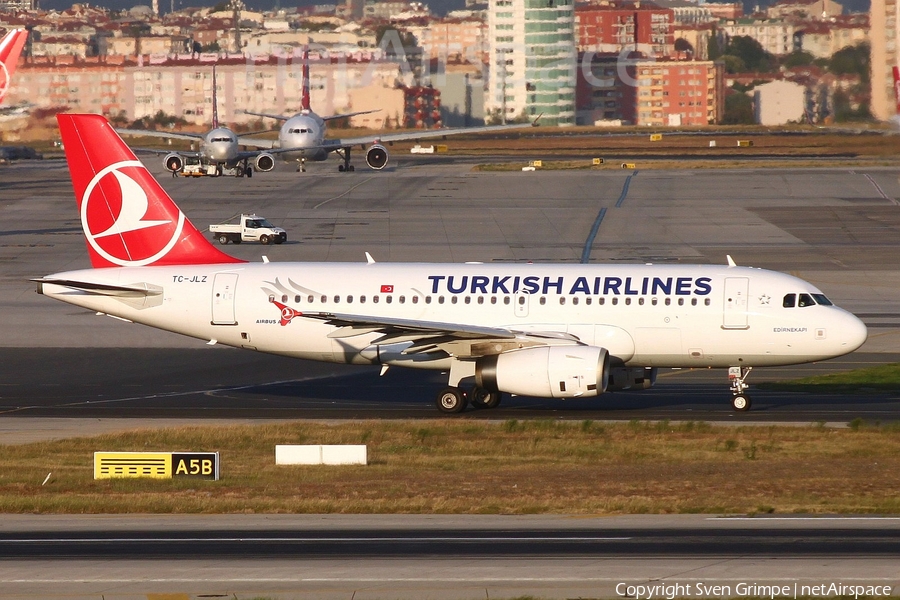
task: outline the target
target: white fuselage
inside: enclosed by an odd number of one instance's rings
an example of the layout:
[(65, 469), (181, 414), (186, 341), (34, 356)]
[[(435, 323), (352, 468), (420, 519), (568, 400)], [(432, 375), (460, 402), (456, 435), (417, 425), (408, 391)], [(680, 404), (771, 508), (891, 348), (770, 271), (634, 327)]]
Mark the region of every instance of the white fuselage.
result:
[(279, 155), (286, 161), (307, 160), (322, 161), (328, 159), (328, 153), (323, 147), (326, 130), (326, 125), (323, 119), (311, 111), (303, 111), (289, 119), (283, 124), (279, 132), (279, 148), (284, 149), (295, 148), (301, 150), (290, 152), (284, 152)]
[[(259, 263), (252, 264), (106, 268), (55, 274), (53, 279), (162, 289), (158, 295), (141, 298), (108, 296), (74, 290), (63, 285), (43, 283), (43, 293), (66, 302), (151, 326), (226, 345), (313, 360), (357, 364), (388, 364), (445, 370), (453, 359), (442, 353), (401, 354), (412, 342), (402, 340), (378, 347), (371, 343), (383, 334), (365, 331), (349, 336), (336, 334), (338, 327), (296, 313), (330, 313), (470, 326), (501, 327), (517, 332), (550, 331), (577, 337), (582, 344), (606, 348), (617, 363), (632, 366), (688, 367), (769, 366), (803, 363), (840, 356), (858, 348), (866, 339), (866, 326), (851, 313), (827, 303), (820, 291), (806, 281), (781, 273), (742, 267), (659, 265), (403, 264)], [(785, 308), (785, 298), (793, 293), (794, 307)], [(818, 304), (799, 299), (820, 297)]]

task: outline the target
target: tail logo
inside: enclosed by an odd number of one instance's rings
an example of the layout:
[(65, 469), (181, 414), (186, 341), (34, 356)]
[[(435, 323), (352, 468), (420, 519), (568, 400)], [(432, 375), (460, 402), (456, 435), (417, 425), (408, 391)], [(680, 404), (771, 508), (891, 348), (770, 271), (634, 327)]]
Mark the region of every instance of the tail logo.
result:
[(121, 266), (141, 266), (153, 263), (167, 254), (179, 239), (185, 222), (184, 214), (179, 210), (177, 220), (170, 218), (158, 207), (151, 207), (147, 192), (133, 176), (154, 181), (140, 161), (126, 160), (109, 165), (97, 173), (86, 187), (81, 202), (81, 221), (86, 238), (95, 251), (111, 263)]
[(0, 61), (0, 101), (4, 98), (8, 90), (11, 81), (11, 77), (8, 69), (6, 65), (3, 61)]

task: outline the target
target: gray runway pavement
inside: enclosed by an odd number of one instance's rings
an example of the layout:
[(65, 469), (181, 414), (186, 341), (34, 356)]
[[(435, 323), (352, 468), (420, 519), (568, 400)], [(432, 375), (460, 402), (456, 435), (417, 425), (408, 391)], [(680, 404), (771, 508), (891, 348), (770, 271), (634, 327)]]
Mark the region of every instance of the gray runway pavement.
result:
[[(307, 516), (278, 515), (182, 516), (11, 517), (0, 524), (0, 548), (7, 560), (0, 561), (0, 598), (153, 598), (149, 594), (183, 594), (177, 598), (223, 597), (332, 598), (431, 598), (446, 599), (535, 597), (550, 598), (623, 598), (626, 586), (658, 586), (655, 599), (680, 586), (680, 596), (769, 596), (747, 592), (751, 586), (798, 586), (875, 586), (893, 592), (900, 582), (900, 519), (871, 517), (806, 517), (632, 516), (600, 518), (587, 516), (448, 516), (434, 515), (370, 516), (355, 515)], [(116, 559), (127, 551), (132, 560)]]

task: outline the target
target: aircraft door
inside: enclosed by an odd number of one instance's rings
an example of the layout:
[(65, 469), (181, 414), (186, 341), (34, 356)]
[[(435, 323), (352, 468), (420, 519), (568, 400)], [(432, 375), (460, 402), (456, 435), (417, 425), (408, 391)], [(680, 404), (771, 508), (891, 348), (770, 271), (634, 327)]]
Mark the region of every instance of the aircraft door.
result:
[(235, 312), (235, 299), (236, 285), (238, 277), (238, 273), (220, 273), (215, 275), (213, 283), (212, 294), (212, 325), (236, 325)]
[(730, 277), (725, 278), (724, 301), (723, 329), (748, 329), (748, 306), (749, 278), (741, 277)]
[(520, 292), (515, 294), (513, 299), (515, 314), (518, 317), (527, 317), (529, 313), (530, 294)]

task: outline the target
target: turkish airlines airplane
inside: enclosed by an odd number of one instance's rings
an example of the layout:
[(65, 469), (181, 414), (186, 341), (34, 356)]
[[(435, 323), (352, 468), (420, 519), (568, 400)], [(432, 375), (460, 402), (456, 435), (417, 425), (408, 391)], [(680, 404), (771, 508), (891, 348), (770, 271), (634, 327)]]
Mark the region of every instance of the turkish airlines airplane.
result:
[[(118, 133), (124, 135), (133, 135), (188, 140), (199, 144), (199, 151), (190, 151), (167, 152), (163, 160), (164, 166), (171, 173), (181, 173), (185, 165), (185, 158), (199, 158), (202, 165), (214, 166), (214, 176), (221, 176), (227, 168), (237, 177), (252, 177), (253, 167), (258, 171), (265, 172), (271, 171), (275, 164), (274, 156), (268, 152), (241, 150), (238, 137), (230, 128), (220, 125), (218, 119), (217, 100), (216, 68), (213, 64), (212, 75), (212, 129), (204, 134), (148, 130), (118, 129)], [(159, 154), (164, 153), (156, 150), (146, 150)]]
[(215, 247), (190, 222), (102, 116), (60, 114), (58, 120), (93, 269), (57, 273), (37, 280), (39, 293), (94, 311), (220, 344), (311, 360), (367, 365), (396, 366), (449, 371), (449, 386), (437, 395), (437, 407), (447, 414), (463, 410), (468, 402), (483, 408), (497, 407), (504, 393), (564, 399), (597, 396), (606, 391), (650, 388), (660, 367), (728, 367), (733, 408), (740, 411), (750, 408), (746, 380), (752, 368), (819, 361), (853, 352), (867, 339), (866, 326), (852, 314), (833, 305), (819, 289), (796, 277), (761, 269), (711, 265), (453, 264), (402, 264), (364, 263), (249, 263), (228, 256)]
[(286, 116), (244, 111), (247, 114), (283, 121), (277, 140), (272, 140), (242, 136), (239, 143), (250, 146), (269, 149), (286, 161), (297, 161), (297, 171), (305, 171), (305, 161), (326, 161), (332, 152), (336, 153), (344, 160), (337, 169), (341, 172), (351, 172), (356, 170), (351, 163), (351, 150), (354, 145), (368, 146), (365, 152), (366, 163), (371, 169), (380, 170), (385, 168), (389, 159), (388, 149), (382, 144), (389, 142), (501, 131), (531, 127), (537, 124), (532, 123), (439, 129), (351, 138), (326, 139), (327, 121), (378, 111), (371, 110), (322, 117), (313, 112), (310, 103), (310, 86), (308, 50), (304, 50), (303, 56), (302, 77), (301, 112), (292, 116)]
[(11, 82), (12, 75), (15, 73), (20, 56), (26, 42), (28, 35), (28, 31), (24, 29), (11, 29), (0, 41), (0, 103), (2, 103), (9, 89)]

